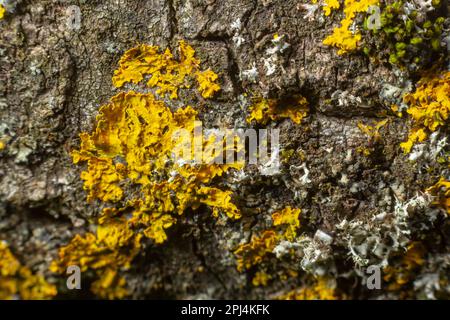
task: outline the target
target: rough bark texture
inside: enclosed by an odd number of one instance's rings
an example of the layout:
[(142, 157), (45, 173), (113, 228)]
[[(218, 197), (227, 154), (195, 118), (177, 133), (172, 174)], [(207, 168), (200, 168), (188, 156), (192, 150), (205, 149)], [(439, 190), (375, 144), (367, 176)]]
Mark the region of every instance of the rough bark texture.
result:
[[(313, 22), (303, 18), (305, 13), (299, 0), (131, 0), (27, 1), (15, 2), (15, 9), (2, 22), (0, 28), (0, 134), (7, 146), (0, 152), (0, 239), (7, 241), (15, 255), (35, 272), (43, 273), (47, 280), (58, 284), (61, 297), (93, 297), (85, 278), (82, 291), (70, 292), (64, 289), (65, 279), (48, 271), (49, 263), (57, 257), (58, 249), (69, 242), (75, 234), (92, 230), (100, 203), (87, 203), (80, 176), (83, 166), (74, 166), (68, 153), (79, 145), (78, 133), (93, 131), (97, 109), (120, 91), (112, 86), (111, 78), (122, 54), (140, 42), (175, 49), (179, 40), (184, 39), (194, 48), (203, 65), (219, 73), (222, 90), (212, 101), (184, 96), (182, 105), (193, 103), (206, 127), (225, 127), (246, 126), (247, 104), (242, 104), (242, 94), (249, 92), (282, 99), (297, 94), (305, 96), (310, 104), (310, 115), (298, 126), (288, 119), (269, 124), (281, 130), (282, 149), (292, 149), (303, 157), (295, 156), (283, 164), (282, 173), (275, 176), (264, 176), (249, 167), (243, 180), (224, 179), (221, 183), (233, 189), (244, 218), (235, 222), (213, 219), (207, 211), (186, 214), (184, 220), (168, 231), (169, 241), (161, 246), (149, 244), (135, 260), (131, 269), (124, 273), (132, 298), (270, 298), (301, 286), (306, 275), (297, 261), (275, 261), (268, 267), (274, 275), (286, 264), (299, 272), (299, 276), (285, 281), (275, 280), (262, 287), (252, 286), (252, 272), (238, 273), (233, 249), (270, 225), (270, 214), (288, 205), (301, 208), (302, 233), (312, 238), (318, 229), (330, 235), (336, 234), (336, 225), (344, 219), (371, 217), (377, 213), (394, 210), (396, 200), (405, 201), (435, 183), (436, 173), (422, 169), (427, 160), (411, 163), (398, 146), (406, 139), (409, 127), (406, 119), (392, 117), (369, 157), (357, 153), (357, 147), (368, 145), (368, 137), (358, 129), (358, 122), (371, 122), (390, 106), (381, 93), (387, 84), (404, 88), (408, 78), (385, 64), (373, 64), (363, 55), (338, 56), (335, 49), (323, 46), (322, 41), (338, 23), (337, 19), (317, 17)], [(356, 275), (338, 278), (348, 298), (389, 297), (389, 293), (366, 290)], [(264, 62), (275, 32), (283, 36), (290, 47), (279, 55), (275, 74), (266, 77)], [(340, 274), (352, 269), (346, 248), (335, 246), (333, 264)], [(448, 252), (448, 220), (439, 220), (440, 239), (434, 253), (444, 255)], [(69, 27), (67, 7), (77, 5), (82, 11), (80, 30)], [(252, 67), (254, 63), (260, 75), (254, 84), (239, 75)], [(299, 168), (304, 162), (309, 170), (310, 183), (300, 183), (299, 179), (305, 172)], [(231, 25), (239, 18), (241, 22), (240, 30)], [(240, 46), (236, 45), (236, 35), (245, 39)]]

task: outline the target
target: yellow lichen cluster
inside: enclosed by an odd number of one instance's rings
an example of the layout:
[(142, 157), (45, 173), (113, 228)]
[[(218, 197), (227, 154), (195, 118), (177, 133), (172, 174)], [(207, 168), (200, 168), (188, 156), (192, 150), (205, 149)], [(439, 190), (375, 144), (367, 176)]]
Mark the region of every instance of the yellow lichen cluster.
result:
[(433, 204), (442, 208), (446, 210), (446, 211), (450, 216), (450, 181), (442, 177), (441, 177), (439, 181), (434, 185), (428, 189), (426, 191), (436, 196), (436, 200), (433, 203)]
[(300, 227), (300, 223), (299, 216), (302, 210), (298, 209), (293, 209), (289, 206), (284, 209), (280, 211), (276, 212), (272, 215), (273, 223), (274, 226), (281, 226), (286, 227), (282, 237), (289, 241), (294, 241), (297, 236), (297, 231)]
[(339, 9), (340, 7), (340, 2), (337, 0), (325, 0), (325, 4), (322, 8), (325, 13), (325, 16), (329, 16), (331, 13), (333, 9)]
[(291, 99), (285, 100), (255, 98), (253, 103), (249, 110), (250, 114), (247, 118), (247, 122), (250, 123), (253, 121), (257, 123), (265, 125), (270, 121), (276, 121), (287, 118), (291, 119), (295, 124), (300, 124), (303, 118), (306, 117), (309, 111), (307, 99), (302, 96), (296, 96)]
[[(91, 134), (81, 133), (81, 148), (72, 153), (74, 163), (87, 162), (89, 168), (80, 175), (85, 182), (84, 187), (88, 194), (88, 200), (98, 199), (104, 202), (117, 202), (123, 198), (124, 188), (129, 184), (139, 187), (140, 191), (136, 198), (129, 201), (127, 206), (137, 208), (134, 219), (136, 224), (155, 225), (155, 221), (167, 220), (163, 214), (174, 212), (181, 214), (189, 207), (197, 207), (202, 204), (207, 204), (214, 208), (219, 207), (225, 210), (230, 218), (240, 218), (236, 206), (230, 205), (230, 193), (206, 186), (217, 176), (220, 176), (231, 167), (240, 168), (241, 164), (209, 164), (206, 158), (202, 163), (192, 165), (179, 160), (174, 154), (179, 142), (176, 138), (179, 131), (185, 135), (179, 138), (195, 145), (194, 134), (197, 113), (192, 107), (180, 108), (174, 113), (161, 101), (156, 100), (152, 94), (142, 94), (131, 91), (127, 93), (121, 93), (112, 98), (109, 104), (101, 107), (97, 120), (97, 129)], [(215, 140), (202, 139), (202, 149), (206, 151)], [(156, 216), (146, 217), (147, 212), (161, 213)]]
[(392, 104), (390, 108), (393, 113), (398, 117), (401, 118), (403, 117), (403, 113), (400, 110), (399, 106), (395, 104)]
[(255, 273), (255, 275), (252, 280), (252, 285), (255, 286), (266, 286), (271, 278), (271, 276), (265, 272), (261, 272), (259, 271)]
[(0, 241), (0, 300), (20, 298), (26, 300), (36, 300), (49, 299), (56, 295), (57, 291), (55, 286), (48, 283), (42, 276), (33, 274), (30, 269), (25, 266), (22, 266), (18, 260), (14, 256), (9, 249), (6, 243)]
[(250, 242), (245, 244), (240, 245), (234, 252), (234, 253), (237, 258), (237, 270), (241, 272), (254, 266), (262, 262), (265, 256), (272, 253), (274, 249), (278, 242), (278, 236), (273, 230), (268, 230), (263, 232), (262, 236), (253, 236)]
[(312, 285), (293, 290), (285, 294), (278, 296), (277, 299), (282, 300), (337, 300), (338, 298), (335, 292), (335, 282), (329, 279), (322, 277), (317, 279), (316, 279)]
[(371, 125), (360, 122), (359, 121), (358, 126), (359, 130), (368, 136), (368, 146), (361, 146), (357, 147), (356, 151), (367, 157), (368, 156), (374, 151), (374, 144), (380, 141), (381, 139), (380, 129), (385, 126), (388, 122), (388, 119), (384, 119), (386, 120), (382, 120), (378, 121)]
[(221, 89), (217, 81), (219, 76), (210, 70), (200, 71), (200, 60), (196, 58), (194, 49), (184, 41), (180, 41), (179, 46), (179, 60), (175, 59), (170, 49), (166, 49), (162, 54), (159, 47), (142, 44), (134, 48), (129, 50), (124, 54), (119, 63), (119, 69), (114, 72), (113, 83), (118, 88), (122, 87), (125, 83), (130, 82), (137, 84), (143, 80), (146, 75), (152, 75), (146, 84), (150, 87), (158, 87), (157, 94), (163, 96), (168, 93), (171, 99), (178, 99), (178, 90), (182, 88), (190, 88), (189, 78), (196, 78), (199, 91), (204, 98), (210, 98)]
[[(344, 7), (343, 11), (345, 16), (339, 27), (334, 28), (333, 33), (324, 39), (323, 44), (338, 48), (338, 54), (341, 55), (356, 50), (359, 42), (361, 39), (361, 33), (358, 31), (352, 31), (355, 18), (356, 18), (357, 13), (367, 12), (371, 6), (379, 4), (379, 0), (344, 0)], [(332, 9), (338, 9), (340, 6), (337, 0), (327, 0), (324, 8), (325, 15), (329, 15)]]
[[(77, 164), (87, 163), (87, 168), (81, 175), (89, 201), (99, 200), (108, 203), (109, 207), (103, 210), (98, 220), (96, 232), (75, 236), (68, 245), (60, 249), (59, 259), (52, 263), (51, 270), (63, 274), (69, 265), (78, 265), (82, 271), (91, 270), (100, 278), (92, 284), (91, 290), (103, 299), (123, 298), (127, 293), (124, 278), (120, 276), (120, 271), (128, 269), (141, 248), (141, 241), (145, 238), (151, 239), (156, 245), (167, 241), (166, 230), (178, 221), (187, 209), (197, 210), (202, 204), (210, 208), (215, 218), (222, 212), (232, 219), (240, 219), (240, 212), (232, 202), (232, 192), (213, 187), (213, 180), (232, 168), (240, 169), (243, 163), (222, 164), (211, 161), (215, 153), (202, 152), (199, 162), (192, 146), (185, 155), (183, 145), (195, 146), (200, 145), (201, 150), (214, 150), (215, 137), (204, 139), (194, 133), (202, 123), (197, 121), (197, 112), (189, 106), (173, 111), (151, 93), (143, 94), (131, 91), (127, 93), (120, 93), (113, 97), (108, 104), (100, 108), (94, 133), (80, 133), (81, 148), (72, 152), (73, 162)], [(182, 41), (180, 45), (181, 63), (176, 64), (167, 50), (164, 56), (155, 56), (158, 49), (143, 45), (126, 53), (121, 62), (121, 68), (115, 74), (114, 81), (117, 86), (127, 81), (139, 82), (145, 74), (152, 72), (159, 80), (153, 83), (160, 87), (160, 93), (170, 92), (173, 99), (177, 96), (177, 90), (185, 86), (183, 78), (193, 72), (198, 75), (198, 63), (191, 48)], [(207, 71), (199, 76), (203, 84), (210, 80), (215, 80), (214, 75)], [(213, 94), (214, 89), (200, 84), (205, 97)], [(166, 73), (162, 73), (160, 64), (164, 66)]]
[[(402, 290), (403, 287), (410, 283), (414, 278), (414, 271), (418, 268), (423, 265), (425, 261), (424, 258), (426, 252), (424, 246), (419, 242), (412, 242), (408, 247), (406, 253), (401, 256), (398, 266), (393, 263), (383, 269), (383, 277), (384, 281), (388, 284), (387, 289), (391, 291), (395, 291)], [(404, 291), (403, 293), (405, 294), (408, 292)]]
[(272, 216), (274, 227), (281, 228), (281, 232), (277, 232), (276, 228), (269, 229), (264, 231), (261, 236), (253, 236), (250, 242), (239, 246), (234, 252), (237, 259), (237, 270), (241, 272), (261, 263), (267, 256), (271, 254), (278, 243), (283, 240), (294, 241), (297, 236), (297, 231), (300, 226), (299, 216), (302, 210), (298, 209), (293, 209), (288, 206), (282, 210), (275, 212)]
[(381, 138), (380, 132), (379, 132), (381, 128), (387, 124), (388, 120), (389, 119), (384, 119), (386, 120), (381, 120), (377, 122), (376, 122), (372, 125), (368, 125), (364, 124), (361, 122), (358, 123), (358, 128), (369, 137), (372, 141), (376, 142), (380, 140)]
[(118, 274), (118, 270), (126, 270), (130, 267), (132, 259), (139, 253), (141, 235), (132, 233), (128, 226), (124, 222), (120, 223), (109, 222), (98, 227), (97, 236), (89, 232), (84, 236), (76, 235), (67, 246), (60, 249), (59, 256), (59, 260), (53, 261), (50, 270), (57, 273), (62, 273), (66, 272), (67, 267), (74, 265), (79, 266), (81, 271), (93, 270), (97, 274), (98, 278), (91, 286), (92, 292), (101, 298), (114, 299), (122, 298), (126, 296), (127, 292), (124, 279)]
[(413, 120), (413, 128), (410, 133), (407, 141), (401, 144), (401, 147), (405, 153), (409, 153), (415, 143), (424, 141), (428, 136), (430, 132), (433, 132), (448, 125), (448, 121), (450, 110), (450, 71), (448, 71), (436, 76), (426, 75), (418, 83), (416, 91), (404, 96), (404, 100), (409, 106), (407, 111), (411, 116)]

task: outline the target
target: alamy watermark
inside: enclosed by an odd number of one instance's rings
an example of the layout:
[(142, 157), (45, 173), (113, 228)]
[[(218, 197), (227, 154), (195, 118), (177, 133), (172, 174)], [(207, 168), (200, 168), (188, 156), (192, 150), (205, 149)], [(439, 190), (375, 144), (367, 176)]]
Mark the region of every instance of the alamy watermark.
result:
[(81, 288), (81, 270), (79, 266), (75, 265), (72, 265), (67, 267), (66, 273), (68, 276), (66, 283), (67, 288), (70, 290), (74, 290), (75, 289), (80, 290)]
[(380, 266), (376, 265), (369, 265), (365, 271), (366, 275), (368, 275), (367, 279), (366, 280), (366, 285), (369, 290), (380, 290), (381, 288), (381, 270)]
[(367, 28), (371, 30), (379, 30), (381, 27), (381, 11), (379, 6), (373, 5), (368, 8), (368, 11), (367, 11), (369, 15), (367, 19)]

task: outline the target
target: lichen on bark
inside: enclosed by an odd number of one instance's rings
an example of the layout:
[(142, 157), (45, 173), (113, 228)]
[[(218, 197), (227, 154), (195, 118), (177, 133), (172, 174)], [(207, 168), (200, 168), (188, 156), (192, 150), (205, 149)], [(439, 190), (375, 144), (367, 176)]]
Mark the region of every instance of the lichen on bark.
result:
[[(0, 240), (31, 277), (58, 290), (45, 297), (68, 298), (189, 298), (231, 299), (286, 298), (291, 299), (450, 298), (448, 187), (449, 173), (448, 118), (435, 118), (439, 125), (404, 153), (401, 146), (418, 123), (409, 104), (426, 105), (414, 95), (429, 87), (420, 82), (416, 68), (402, 68), (358, 49), (343, 56), (322, 43), (345, 18), (335, 2), (327, 2), (334, 10), (317, 10), (319, 5), (305, 0), (164, 0), (144, 1), (10, 0), (1, 2), (5, 12), (0, 22)], [(103, 216), (112, 215), (117, 223), (130, 215), (130, 206), (112, 209), (104, 202), (132, 201), (140, 189), (127, 183), (130, 177), (118, 169), (127, 161), (115, 158), (120, 182), (109, 199), (99, 199), (96, 188), (90, 203), (80, 175), (87, 167), (72, 164), (71, 152), (80, 149), (79, 133), (95, 133), (100, 108), (109, 104), (111, 97), (118, 97), (132, 91), (137, 96), (155, 97), (171, 115), (191, 107), (206, 129), (280, 129), (280, 173), (266, 176), (256, 164), (232, 169), (214, 176), (214, 186), (202, 185), (203, 195), (208, 199), (187, 205), (181, 216), (170, 212), (171, 220), (161, 224), (156, 239), (139, 240), (139, 248), (122, 256), (108, 256), (111, 261), (124, 260), (118, 268), (105, 268), (100, 275), (93, 259), (87, 262), (82, 274), (86, 286), (76, 292), (66, 288), (65, 264), (51, 266), (51, 261), (57, 261), (62, 249), (73, 241), (85, 245), (85, 250), (71, 252), (77, 254), (104, 252), (110, 242), (101, 242)], [(181, 58), (177, 51), (181, 40), (195, 49), (194, 75), (181, 89), (156, 93), (160, 86), (138, 81), (111, 81), (123, 55), (132, 48), (159, 48), (157, 59), (166, 59), (165, 68)], [(262, 123), (248, 121), (255, 109), (255, 101), (272, 101), (274, 106), (289, 104), (289, 108), (278, 115), (273, 107)], [(366, 268), (374, 264), (383, 270), (382, 290), (368, 290)], [(438, 16), (443, 16), (440, 44), (447, 50), (449, 24), (447, 0), (441, 0)], [(427, 69), (435, 80), (448, 73), (448, 55), (444, 54)], [(239, 210), (240, 219), (230, 219), (222, 209), (227, 202)], [(378, 48), (382, 39), (362, 31), (366, 43)], [(355, 29), (364, 23), (365, 12), (357, 12)], [(439, 94), (440, 107), (447, 106), (443, 85)], [(248, 253), (264, 252), (251, 260), (238, 260)], [(136, 231), (117, 233), (119, 242)], [(422, 1), (414, 1), (417, 10), (426, 10)], [(174, 57), (164, 57), (166, 47)], [(0, 282), (4, 278), (0, 260)], [(127, 155), (122, 150), (114, 155)]]

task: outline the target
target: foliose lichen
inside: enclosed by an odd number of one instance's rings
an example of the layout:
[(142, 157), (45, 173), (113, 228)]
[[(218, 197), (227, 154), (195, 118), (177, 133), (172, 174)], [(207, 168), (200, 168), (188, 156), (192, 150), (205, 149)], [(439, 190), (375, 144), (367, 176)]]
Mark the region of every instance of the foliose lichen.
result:
[(52, 284), (48, 283), (42, 275), (34, 274), (27, 266), (23, 266), (15, 256), (14, 256), (5, 242), (0, 241), (0, 300), (20, 298), (26, 300), (35, 300), (50, 299), (57, 295), (56, 287)]
[[(239, 219), (241, 214), (232, 200), (232, 192), (214, 187), (214, 179), (223, 175), (232, 168), (240, 168), (243, 163), (217, 164), (213, 161), (217, 156), (214, 152), (215, 136), (205, 139), (201, 136), (198, 142), (194, 132), (198, 126), (196, 110), (189, 106), (173, 111), (151, 93), (144, 94), (130, 91), (120, 93), (113, 97), (109, 104), (102, 106), (96, 119), (97, 124), (93, 133), (80, 133), (80, 149), (72, 152), (73, 164), (87, 164), (87, 168), (81, 174), (88, 201), (99, 201), (109, 206), (102, 210), (96, 223), (96, 232), (75, 236), (68, 245), (60, 249), (59, 258), (52, 263), (51, 270), (62, 274), (69, 265), (79, 265), (82, 271), (93, 271), (99, 279), (92, 284), (91, 290), (101, 298), (122, 298), (127, 295), (126, 282), (119, 272), (129, 269), (134, 258), (141, 251), (143, 239), (151, 239), (154, 244), (163, 244), (168, 238), (166, 230), (179, 221), (188, 209), (197, 210), (202, 204), (210, 208), (216, 218), (221, 212), (231, 219)], [(206, 98), (218, 91), (217, 75), (210, 71), (201, 72), (192, 47), (180, 41), (180, 60), (176, 60), (169, 49), (159, 55), (157, 47), (141, 45), (125, 53), (113, 78), (114, 86), (121, 87), (127, 82), (139, 83), (147, 75), (152, 75), (147, 85), (158, 88), (158, 95), (169, 93), (171, 99), (177, 99), (179, 89), (188, 88), (187, 78), (194, 76), (198, 80), (200, 93)], [(201, 159), (194, 158), (193, 149), (189, 147), (187, 155), (180, 152), (186, 149), (179, 143), (193, 145), (200, 144), (201, 150), (213, 150), (201, 154)]]

